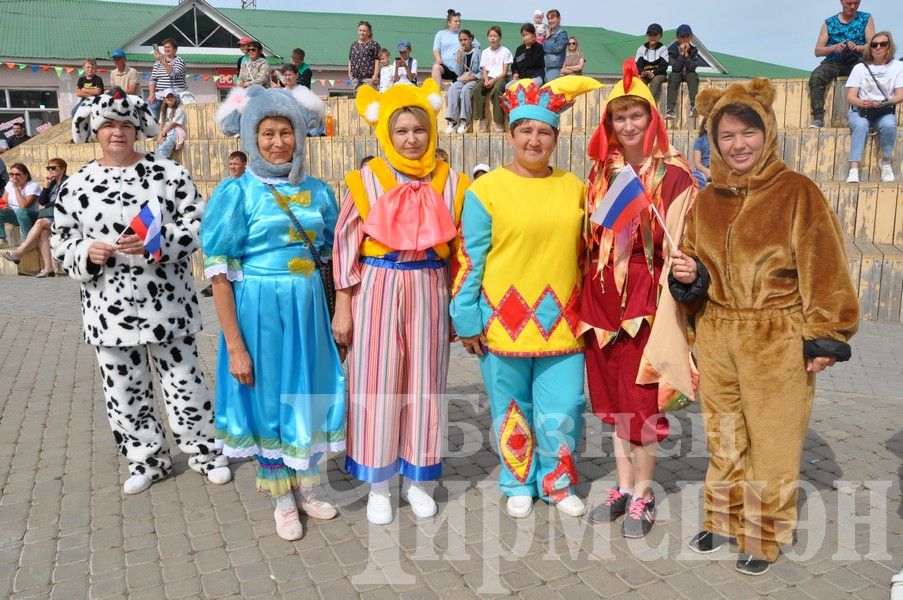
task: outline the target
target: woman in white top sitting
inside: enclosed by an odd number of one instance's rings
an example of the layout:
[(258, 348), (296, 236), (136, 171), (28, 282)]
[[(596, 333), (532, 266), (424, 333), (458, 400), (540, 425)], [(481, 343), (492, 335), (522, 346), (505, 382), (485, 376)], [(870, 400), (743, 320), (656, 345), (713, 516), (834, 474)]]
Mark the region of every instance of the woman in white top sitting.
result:
[(892, 163), (896, 134), (896, 107), (903, 99), (903, 63), (894, 60), (895, 46), (890, 32), (882, 31), (874, 35), (864, 53), (862, 62), (855, 65), (847, 80), (847, 99), (849, 103), (848, 122), (851, 130), (849, 183), (859, 183), (859, 168), (867, 134), (870, 128), (877, 129), (882, 155), (880, 166), (881, 182), (894, 182)]

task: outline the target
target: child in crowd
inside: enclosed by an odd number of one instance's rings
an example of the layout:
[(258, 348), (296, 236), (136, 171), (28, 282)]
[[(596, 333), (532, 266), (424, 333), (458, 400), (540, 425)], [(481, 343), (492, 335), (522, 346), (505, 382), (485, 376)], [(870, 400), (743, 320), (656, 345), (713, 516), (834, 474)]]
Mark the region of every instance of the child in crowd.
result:
[(157, 137), (157, 148), (154, 156), (161, 158), (171, 158), (172, 153), (181, 148), (187, 136), (187, 118), (176, 91), (170, 88), (165, 93), (159, 121), (159, 133)]
[(246, 154), (239, 150), (240, 151), (235, 151), (230, 154), (228, 160), (228, 166), (229, 176), (234, 179), (240, 178), (245, 172), (248, 159)]
[(312, 71), (310, 67), (305, 61), (305, 51), (300, 48), (295, 48), (292, 52), (291, 63), (296, 68), (298, 76), (297, 80), (298, 85), (311, 89)]
[(435, 150), (435, 156), (437, 160), (441, 160), (448, 163), (450, 159), (448, 152), (446, 150), (437, 147)]
[(666, 119), (672, 120), (676, 118), (676, 105), (680, 82), (686, 82), (690, 105), (689, 117), (696, 117), (695, 102), (699, 86), (699, 79), (696, 69), (708, 65), (700, 55), (698, 48), (692, 45), (693, 32), (690, 26), (686, 24), (682, 24), (677, 28), (676, 39), (668, 48), (668, 57), (671, 73), (668, 77), (667, 108)]
[(412, 46), (410, 42), (406, 40), (400, 40), (396, 46), (400, 56), (396, 58), (394, 65), (393, 81), (396, 83), (401, 82), (417, 85), (417, 61), (411, 55)]
[(381, 48), (378, 53), (380, 67), (379, 76), (379, 91), (384, 92), (394, 84), (394, 77), (395, 67), (389, 64), (390, 60), (390, 51), (386, 48)]
[(653, 22), (647, 28), (646, 35), (647, 41), (638, 48), (635, 59), (641, 78), (648, 87), (657, 103), (660, 99), (661, 86), (667, 78), (668, 64), (668, 47), (661, 42), (663, 31), (662, 25)]
[(694, 143), (692, 156), (694, 169), (693, 174), (700, 188), (703, 188), (711, 179), (710, 162), (711, 164), (710, 151), (710, 143), (707, 132), (707, 119), (703, 117), (698, 132), (698, 137)]
[(534, 12), (532, 21), (535, 28), (535, 41), (541, 44), (548, 34), (548, 28), (544, 23), (545, 13), (541, 10), (538, 9)]

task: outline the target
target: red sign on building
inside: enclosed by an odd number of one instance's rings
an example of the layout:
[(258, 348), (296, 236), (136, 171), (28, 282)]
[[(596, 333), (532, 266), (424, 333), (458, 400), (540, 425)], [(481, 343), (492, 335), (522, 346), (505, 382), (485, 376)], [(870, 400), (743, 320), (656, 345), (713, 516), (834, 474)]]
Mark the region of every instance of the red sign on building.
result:
[(237, 69), (216, 69), (216, 74), (215, 87), (218, 89), (230, 89), (234, 87), (234, 81), (238, 73)]

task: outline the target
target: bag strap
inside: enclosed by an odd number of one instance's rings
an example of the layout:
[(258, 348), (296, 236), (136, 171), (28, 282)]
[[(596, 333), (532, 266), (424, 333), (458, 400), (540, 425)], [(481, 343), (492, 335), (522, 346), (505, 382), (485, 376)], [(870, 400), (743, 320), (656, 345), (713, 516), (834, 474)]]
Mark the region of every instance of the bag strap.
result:
[(296, 231), (303, 240), (310, 252), (316, 266), (322, 273), (326, 273), (326, 266), (320, 256), (307, 233), (303, 228), (297, 218), (291, 210), (289, 205), (290, 199), (287, 195), (277, 190), (273, 184), (266, 184), (270, 191), (273, 195), (277, 205), (286, 213)]
[(890, 102), (890, 100), (886, 93), (885, 93), (877, 79), (867, 63), (863, 62), (863, 64), (871, 76), (876, 85), (878, 89), (881, 93), (884, 98), (885, 102)]

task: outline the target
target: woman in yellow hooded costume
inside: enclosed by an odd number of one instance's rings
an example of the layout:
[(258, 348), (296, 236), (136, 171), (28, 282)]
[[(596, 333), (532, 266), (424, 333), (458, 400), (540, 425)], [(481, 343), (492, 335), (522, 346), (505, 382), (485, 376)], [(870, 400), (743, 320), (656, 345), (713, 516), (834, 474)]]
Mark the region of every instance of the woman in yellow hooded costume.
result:
[(746, 85), (736, 84), (725, 90), (710, 89), (700, 93), (696, 105), (701, 115), (708, 116), (712, 134), (712, 184), (701, 191), (687, 219), (687, 230), (679, 252), (674, 253), (670, 278), (672, 296), (697, 311), (696, 340), (700, 374), (700, 393), (710, 458), (705, 484), (705, 523), (689, 544), (698, 553), (711, 553), (735, 537), (740, 553), (735, 567), (742, 573), (761, 576), (778, 557), (780, 545), (791, 543), (797, 516), (797, 484), (801, 454), (811, 412), (816, 372), (850, 356), (848, 340), (858, 328), (859, 304), (847, 268), (839, 222), (815, 182), (790, 170), (777, 154), (775, 115), (772, 106), (776, 90), (762, 77)]
[(436, 83), (429, 78), (422, 87), (398, 85), (381, 94), (368, 86), (360, 87), (355, 101), (360, 114), (373, 125), (384, 156), (373, 159), (364, 167), (345, 176), (348, 191), (338, 218), (333, 256), (337, 297), (333, 331), (337, 341), (348, 348), (348, 400), (346, 469), (356, 478), (371, 484), (367, 510), (368, 519), (375, 524), (388, 524), (392, 519), (388, 480), (399, 472), (404, 478), (402, 492), (418, 518), (432, 517), (438, 509), (425, 483), (440, 478), (446, 405), (445, 398), (450, 336), (448, 310), (450, 278), (448, 267), (451, 241), (456, 237), (458, 217), (469, 180), (436, 159), (436, 112), (443, 104)]

